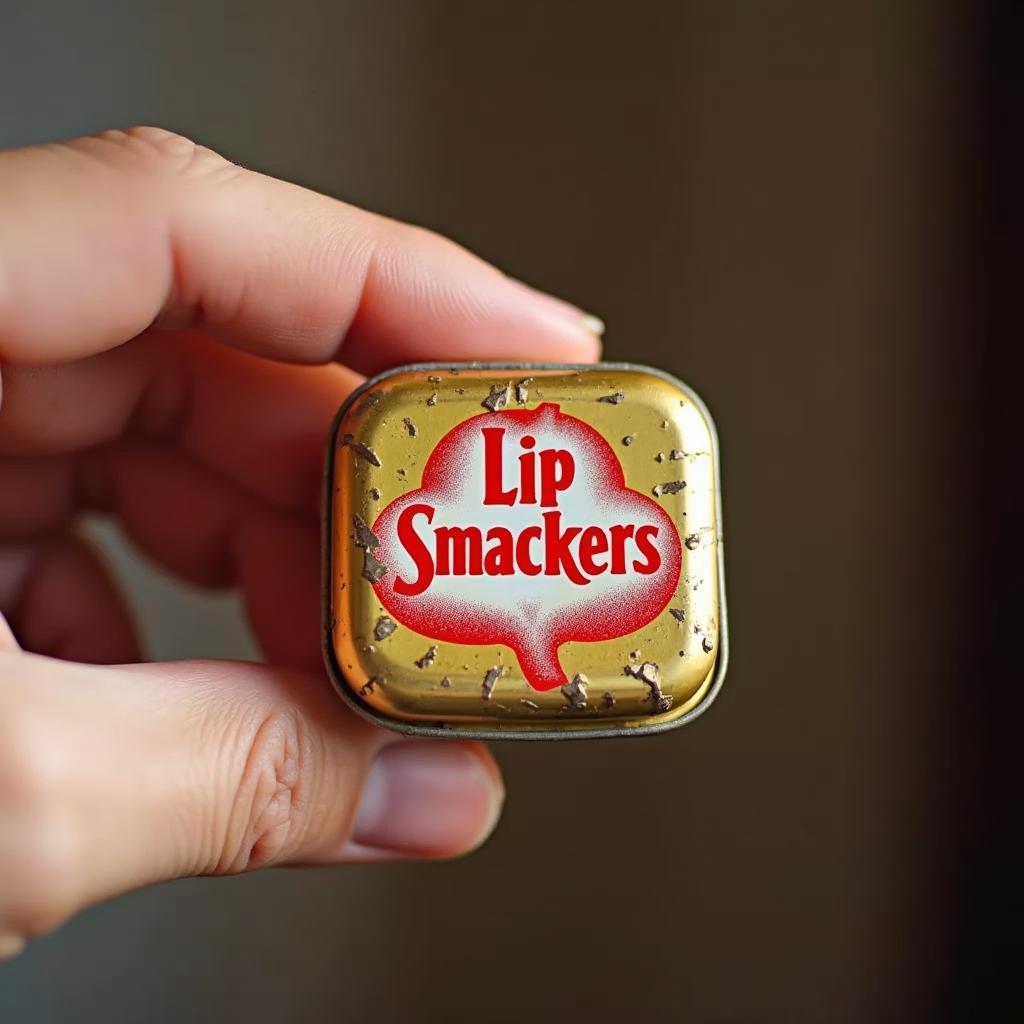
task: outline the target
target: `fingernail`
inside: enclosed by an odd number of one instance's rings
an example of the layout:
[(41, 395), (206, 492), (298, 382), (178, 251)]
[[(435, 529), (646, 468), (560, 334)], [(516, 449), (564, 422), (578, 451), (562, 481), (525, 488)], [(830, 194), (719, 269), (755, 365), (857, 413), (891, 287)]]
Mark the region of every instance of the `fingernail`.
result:
[(409, 741), (388, 745), (379, 752), (369, 769), (350, 839), (361, 847), (409, 855), (432, 856), (454, 856), (475, 849), (491, 834), (500, 813), (504, 792), (496, 771), (484, 759), (485, 755), (471, 747), (448, 741)]
[(507, 281), (530, 300), (531, 304), (544, 313), (544, 319), (564, 330), (568, 329), (581, 338), (588, 348), (594, 349), (596, 341), (598, 347), (594, 350), (599, 353), (599, 342), (605, 330), (605, 324), (600, 318), (581, 309), (575, 305), (544, 292), (513, 278), (506, 278)]

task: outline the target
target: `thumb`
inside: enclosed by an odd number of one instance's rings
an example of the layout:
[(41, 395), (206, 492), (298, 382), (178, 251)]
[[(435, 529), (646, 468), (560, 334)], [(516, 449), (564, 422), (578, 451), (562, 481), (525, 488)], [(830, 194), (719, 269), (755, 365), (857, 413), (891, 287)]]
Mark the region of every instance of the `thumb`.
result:
[(19, 653), (0, 653), (0, 948), (16, 949), (23, 940), (52, 928), (86, 905), (142, 884), (188, 875), (233, 873), (274, 864), (447, 857), (465, 853), (484, 841), (497, 820), (504, 794), (497, 768), (483, 746), (468, 742), (407, 740), (373, 728), (346, 711), (319, 678), (258, 665), (212, 662), (95, 668)]

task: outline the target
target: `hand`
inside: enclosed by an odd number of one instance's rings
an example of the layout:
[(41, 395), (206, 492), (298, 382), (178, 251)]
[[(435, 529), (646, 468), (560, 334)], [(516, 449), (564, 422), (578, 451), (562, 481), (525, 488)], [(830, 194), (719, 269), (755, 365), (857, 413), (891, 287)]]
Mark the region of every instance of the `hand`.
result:
[[(413, 360), (495, 359), (589, 361), (598, 355), (597, 324), (577, 308), (516, 283), (449, 241), (252, 172), (169, 132), (145, 128), (0, 154), (0, 711), (0, 954), (10, 955), (84, 906), (135, 886), (175, 877), (238, 872), (266, 865), (448, 857), (473, 849), (491, 832), (504, 797), (498, 770), (485, 748), (471, 742), (408, 740), (374, 729), (348, 712), (332, 691), (320, 665), (318, 504), (322, 453), (331, 418), (362, 374)], [(89, 546), (73, 533), (74, 518), (83, 508), (111, 511), (146, 552), (183, 578), (208, 587), (238, 586), (269, 664), (198, 662), (142, 664), (128, 613)]]

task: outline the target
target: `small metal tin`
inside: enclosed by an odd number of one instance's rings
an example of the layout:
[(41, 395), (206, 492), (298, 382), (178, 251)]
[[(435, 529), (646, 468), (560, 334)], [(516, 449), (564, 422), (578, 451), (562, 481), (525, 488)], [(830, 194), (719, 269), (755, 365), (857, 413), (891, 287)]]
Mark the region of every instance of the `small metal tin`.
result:
[(340, 695), (373, 722), (411, 734), (499, 739), (559, 739), (648, 734), (675, 727), (701, 714), (715, 696), (726, 670), (727, 644), (717, 437), (711, 417), (700, 399), (680, 381), (658, 370), (626, 364), (568, 365), (472, 364), (409, 365), (375, 377), (350, 396), (338, 414), (327, 450), (323, 589), (325, 661)]

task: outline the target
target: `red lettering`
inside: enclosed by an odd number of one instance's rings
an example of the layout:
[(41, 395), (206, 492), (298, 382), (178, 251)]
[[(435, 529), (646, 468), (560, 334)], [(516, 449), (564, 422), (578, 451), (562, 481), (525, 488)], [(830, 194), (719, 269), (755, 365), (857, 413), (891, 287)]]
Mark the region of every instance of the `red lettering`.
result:
[[(436, 576), (511, 576), (564, 575), (576, 585), (585, 586), (592, 578), (609, 571), (614, 575), (625, 574), (627, 540), (633, 539), (638, 556), (632, 559), (632, 570), (646, 576), (657, 572), (662, 563), (660, 553), (654, 542), (660, 527), (615, 524), (607, 530), (597, 526), (563, 528), (561, 511), (543, 512), (544, 526), (528, 525), (516, 535), (508, 528), (500, 525), (489, 528), (485, 536), (479, 527), (437, 526), (434, 530), (434, 548), (433, 553), (416, 530), (414, 521), (418, 515), (433, 523), (435, 508), (425, 503), (410, 504), (401, 512), (396, 525), (397, 539), (415, 563), (416, 575), (411, 582), (399, 576), (395, 582), (395, 593), (412, 597), (424, 592)], [(536, 561), (530, 546), (536, 542), (543, 544), (543, 562)]]
[(538, 526), (527, 526), (520, 534), (516, 542), (516, 561), (520, 571), (526, 576), (538, 576), (542, 571), (542, 566), (531, 558), (530, 545), (533, 541), (541, 539), (542, 529)]
[(483, 575), (482, 540), (481, 529), (472, 526), (467, 528), (455, 527), (439, 527), (435, 530), (436, 546), (436, 574), (441, 575)]
[(633, 524), (623, 525), (616, 524), (611, 527), (611, 574), (616, 575), (622, 575), (626, 574), (625, 553), (626, 540), (632, 537), (635, 528)]
[(561, 512), (544, 512), (545, 527), (544, 532), (545, 560), (544, 575), (560, 575), (564, 573), (573, 582), (579, 585), (586, 585), (590, 581), (581, 574), (570, 549), (570, 544), (581, 531), (581, 527), (571, 527), (562, 532), (560, 525)]
[[(433, 526), (433, 546), (416, 531), (416, 518), (422, 516), (432, 525), (437, 509), (423, 502), (405, 506), (396, 523), (397, 539), (412, 561), (417, 574), (411, 579), (397, 577), (394, 586), (396, 594), (412, 598), (427, 590), (436, 576), (554, 576), (563, 576), (579, 587), (607, 572), (619, 576), (630, 570), (648, 576), (658, 571), (663, 563), (657, 544), (658, 525), (563, 526), (561, 510), (542, 512), (543, 525), (528, 525), (516, 532), (502, 524), (483, 530), (482, 526)], [(505, 428), (484, 426), (484, 505), (537, 505), (550, 508), (559, 504), (559, 494), (570, 487), (577, 471), (571, 451), (552, 448), (534, 452), (535, 438), (527, 434), (520, 438), (519, 486), (504, 488), (502, 456)], [(534, 544), (539, 543), (543, 550), (535, 553)]]
[(536, 439), (530, 435), (525, 435), (520, 440), (520, 445), (528, 451), (519, 457), (520, 471), (520, 491), (519, 504), (536, 504), (535, 481), (536, 471), (535, 467), (536, 457), (535, 453), (531, 451), (536, 443)]
[(547, 449), (539, 453), (541, 507), (557, 507), (557, 495), (559, 491), (564, 491), (572, 484), (575, 474), (575, 465), (573, 457), (570, 452), (560, 449)]
[(608, 552), (609, 542), (607, 533), (599, 527), (592, 526), (586, 528), (581, 535), (579, 543), (579, 561), (583, 572), (592, 577), (604, 573), (608, 567), (607, 561), (597, 562), (594, 556)]
[(512, 533), (507, 527), (496, 526), (489, 529), (486, 536), (488, 542), (494, 542), (484, 556), (483, 569), (485, 574), (489, 576), (500, 576), (515, 575), (514, 540)]
[(644, 557), (644, 562), (634, 558), (632, 565), (634, 571), (647, 575), (653, 574), (661, 567), (661, 556), (654, 544), (652, 539), (658, 535), (659, 527), (651, 525), (645, 525), (636, 530), (635, 537), (636, 546)]
[(396, 578), (394, 586), (395, 592), (403, 596), (416, 596), (422, 593), (429, 587), (434, 575), (434, 567), (430, 552), (415, 530), (412, 520), (418, 515), (424, 515), (428, 523), (432, 522), (435, 511), (433, 507), (425, 503), (414, 503), (406, 507), (399, 516), (396, 529), (398, 539), (413, 560), (417, 570), (417, 576), (411, 583), (407, 583), (400, 575)]
[(505, 431), (502, 427), (485, 427), (481, 429), (484, 439), (484, 505), (503, 505), (512, 506), (516, 499), (516, 489), (502, 490), (502, 441)]

